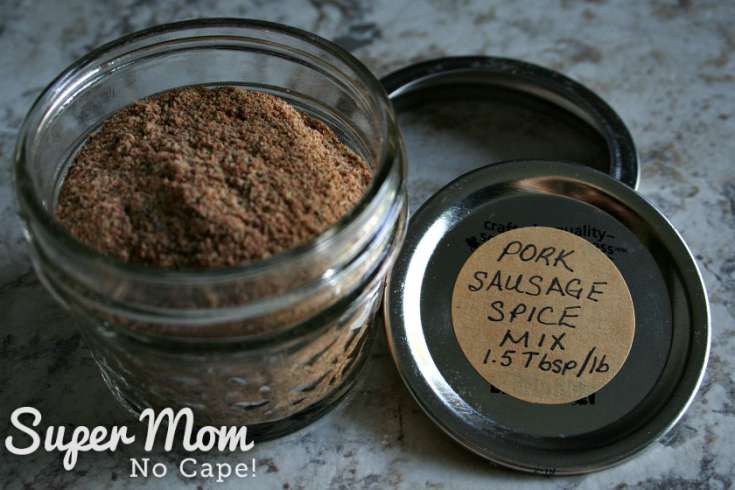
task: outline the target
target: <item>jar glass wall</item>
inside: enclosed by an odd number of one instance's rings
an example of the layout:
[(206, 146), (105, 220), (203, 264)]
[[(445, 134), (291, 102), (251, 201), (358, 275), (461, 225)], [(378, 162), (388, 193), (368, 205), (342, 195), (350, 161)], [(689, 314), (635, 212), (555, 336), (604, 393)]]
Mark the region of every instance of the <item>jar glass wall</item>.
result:
[[(366, 68), (342, 49), (309, 33), (266, 22), (229, 19), (211, 19), (170, 24), (127, 36), (90, 53), (66, 70), (40, 95), (23, 124), (16, 151), (16, 184), (19, 206), (36, 272), (51, 293), (77, 316), (85, 339), (114, 395), (131, 410), (192, 407), (200, 423), (247, 425), (261, 437), (274, 436), (298, 428), (324, 412), (347, 392), (365, 361), (374, 334), (373, 319), (378, 308), (385, 275), (404, 237), (406, 216), (405, 171), (403, 148), (390, 104), (380, 84)], [(53, 217), (53, 207), (67, 167), (85, 138), (115, 111), (139, 99), (176, 87), (230, 85), (272, 93), (328, 124), (343, 141), (370, 164), (374, 173), (373, 182), (355, 209), (315, 239), (291, 251), (233, 268), (197, 270), (165, 270), (127, 264), (93, 251), (72, 237)]]

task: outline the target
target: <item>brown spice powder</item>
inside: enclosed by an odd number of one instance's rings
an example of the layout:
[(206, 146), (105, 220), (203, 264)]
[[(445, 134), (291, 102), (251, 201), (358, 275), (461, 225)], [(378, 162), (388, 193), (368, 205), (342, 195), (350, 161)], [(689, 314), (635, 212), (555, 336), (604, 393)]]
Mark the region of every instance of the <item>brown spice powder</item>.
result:
[(97, 250), (125, 261), (169, 268), (222, 267), (259, 259), (294, 248), (314, 237), (344, 216), (360, 200), (373, 175), (368, 164), (345, 146), (327, 125), (302, 113), (278, 97), (233, 87), (213, 88), (186, 88), (169, 91), (130, 105), (111, 116), (96, 133), (88, 138), (69, 170), (62, 187), (56, 209), (56, 217), (79, 240)]

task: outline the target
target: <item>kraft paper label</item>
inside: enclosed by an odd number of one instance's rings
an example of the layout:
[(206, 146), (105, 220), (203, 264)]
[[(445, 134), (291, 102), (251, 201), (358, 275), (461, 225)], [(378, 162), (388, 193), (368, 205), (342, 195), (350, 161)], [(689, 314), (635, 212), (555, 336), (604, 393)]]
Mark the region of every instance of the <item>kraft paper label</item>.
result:
[(614, 378), (627, 358), (635, 334), (635, 316), (633, 302), (623, 276), (611, 260), (591, 243), (568, 232), (548, 227), (525, 227), (505, 232), (482, 244), (465, 262), (456, 279), (452, 299), (452, 319), (455, 335), (465, 356), (484, 379), (507, 394), (531, 403), (558, 404), (573, 402), (598, 391)]

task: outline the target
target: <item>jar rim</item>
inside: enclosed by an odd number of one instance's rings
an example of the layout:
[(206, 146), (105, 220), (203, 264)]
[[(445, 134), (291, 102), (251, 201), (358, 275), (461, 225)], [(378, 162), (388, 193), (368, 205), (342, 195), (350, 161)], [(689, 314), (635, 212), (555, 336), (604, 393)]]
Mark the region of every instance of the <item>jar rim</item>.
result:
[[(369, 205), (379, 193), (391, 172), (389, 149), (393, 147), (398, 151), (397, 144), (382, 144), (377, 157), (377, 164), (370, 185), (355, 206), (337, 221), (315, 237), (293, 248), (262, 259), (245, 262), (234, 266), (211, 268), (157, 268), (135, 263), (129, 263), (98, 251), (84, 244), (70, 233), (43, 204), (37, 193), (27, 166), (26, 147), (32, 129), (31, 120), (34, 115), (64, 95), (62, 88), (80, 72), (106, 54), (132, 43), (165, 34), (174, 34), (193, 29), (225, 28), (230, 29), (263, 29), (294, 38), (327, 52), (348, 66), (380, 101), (390, 108), (390, 102), (382, 84), (364, 64), (342, 47), (314, 33), (287, 25), (256, 19), (217, 17), (166, 23), (130, 33), (100, 46), (91, 51), (68, 66), (43, 89), (30, 108), (20, 128), (14, 156), (16, 193), (22, 212), (27, 210), (33, 219), (52, 232), (54, 238), (74, 255), (101, 263), (123, 276), (139, 279), (173, 283), (218, 280), (228, 280), (266, 274), (288, 263), (294, 262), (331, 243), (341, 237), (350, 224), (369, 211)], [(388, 113), (381, 130), (384, 141), (391, 143), (397, 130), (397, 124), (393, 115)]]

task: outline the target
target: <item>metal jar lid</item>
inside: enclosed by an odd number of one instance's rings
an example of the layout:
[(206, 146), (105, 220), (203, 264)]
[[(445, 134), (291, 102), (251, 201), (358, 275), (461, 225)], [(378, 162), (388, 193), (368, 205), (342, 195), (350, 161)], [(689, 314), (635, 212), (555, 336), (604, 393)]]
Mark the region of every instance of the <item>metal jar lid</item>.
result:
[[(386, 76), (381, 80), (399, 115), (403, 112), (432, 101), (449, 98), (451, 102), (494, 98), (498, 105), (507, 105), (512, 108), (504, 113), (495, 107), (485, 110), (502, 129), (494, 134), (487, 134), (487, 139), (498, 138), (496, 144), (501, 150), (499, 158), (480, 158), (483, 164), (493, 160), (528, 159), (571, 160), (583, 164), (594, 166), (633, 188), (637, 187), (639, 177), (638, 156), (632, 136), (621, 119), (609, 105), (593, 92), (577, 82), (555, 71), (518, 60), (494, 57), (471, 56), (441, 58), (407, 66)], [(532, 108), (526, 119), (538, 118), (544, 138), (566, 139), (569, 135), (553, 135), (540, 119), (540, 112), (545, 112), (546, 119), (559, 121), (572, 120), (582, 126), (581, 131), (588, 133), (581, 137), (587, 140), (597, 139), (604, 148), (601, 162), (581, 161), (583, 156), (561, 154), (542, 148), (532, 148), (527, 141), (512, 141), (514, 135), (503, 134), (503, 123), (508, 127), (519, 122), (512, 120), (514, 107), (520, 111), (534, 104), (539, 107)], [(480, 128), (480, 132), (492, 133), (493, 128)], [(464, 162), (475, 167), (478, 162)], [(450, 103), (450, 110), (457, 105)]]
[[(390, 350), (403, 380), (420, 406), (439, 427), (468, 449), (496, 463), (524, 471), (547, 474), (584, 473), (615, 465), (638, 453), (670, 429), (688, 407), (702, 379), (709, 351), (709, 315), (706, 293), (695, 262), (684, 242), (664, 216), (632, 189), (606, 174), (580, 165), (546, 161), (516, 161), (485, 166), (458, 178), (433, 196), (413, 215), (405, 242), (389, 278), (385, 294), (386, 328)], [(478, 244), (506, 231), (529, 226), (545, 226), (569, 230), (606, 251), (626, 282), (635, 308), (635, 332), (628, 356), (615, 378), (593, 395), (573, 403), (551, 405), (526, 402), (498, 391), (471, 366), (454, 336), (451, 313), (452, 288), (459, 271)]]

